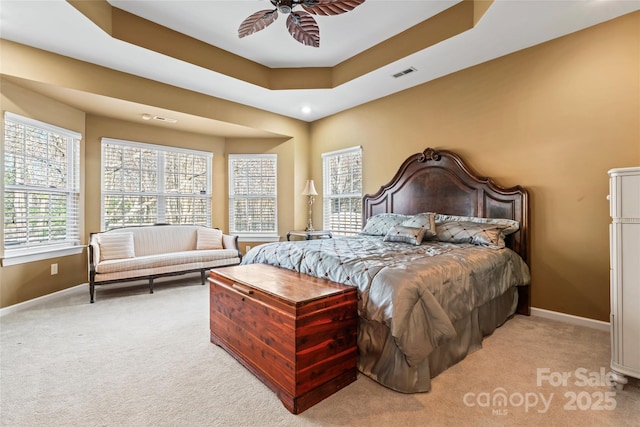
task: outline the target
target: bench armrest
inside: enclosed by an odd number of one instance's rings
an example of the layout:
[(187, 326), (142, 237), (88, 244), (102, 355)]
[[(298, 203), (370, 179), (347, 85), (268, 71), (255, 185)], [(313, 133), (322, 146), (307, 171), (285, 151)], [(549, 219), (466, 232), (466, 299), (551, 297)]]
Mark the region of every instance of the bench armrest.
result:
[(100, 257), (100, 248), (94, 233), (90, 233), (90, 236), (87, 248), (88, 261), (89, 277), (90, 282), (92, 282), (95, 276), (95, 266), (99, 263)]

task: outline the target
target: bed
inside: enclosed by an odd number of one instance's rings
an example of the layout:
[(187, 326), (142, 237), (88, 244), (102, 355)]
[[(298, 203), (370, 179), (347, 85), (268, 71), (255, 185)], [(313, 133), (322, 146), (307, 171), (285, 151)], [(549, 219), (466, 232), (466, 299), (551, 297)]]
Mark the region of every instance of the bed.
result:
[(431, 390), (431, 379), (482, 346), (482, 339), (516, 313), (528, 315), (530, 308), (530, 278), (528, 266), (528, 194), (521, 186), (502, 188), (489, 178), (478, 176), (453, 152), (428, 148), (405, 160), (391, 181), (374, 194), (363, 197), (363, 230), (359, 235), (340, 238), (274, 243), (257, 246), (247, 253), (242, 262), (270, 264), (358, 287), (359, 343), (359, 371), (388, 388), (405, 393), (425, 392)]

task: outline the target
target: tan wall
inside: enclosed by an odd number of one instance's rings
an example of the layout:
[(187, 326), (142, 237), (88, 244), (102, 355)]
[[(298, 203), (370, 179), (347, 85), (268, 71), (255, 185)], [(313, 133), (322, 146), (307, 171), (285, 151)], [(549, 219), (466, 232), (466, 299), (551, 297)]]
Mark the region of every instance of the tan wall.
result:
[[(85, 281), (87, 276), (86, 261), (86, 253), (77, 255), (61, 257), (5, 267), (0, 267), (0, 308), (67, 288)], [(3, 80), (0, 84), (0, 106), (3, 114), (7, 111), (74, 131), (85, 136), (85, 113), (73, 108), (19, 87)], [(84, 165), (81, 161), (81, 207), (82, 205)], [(50, 274), (52, 262), (58, 264), (58, 275)], [(4, 136), (4, 117), (0, 122), (0, 131)], [(81, 158), (84, 154), (84, 141), (81, 145)], [(0, 229), (0, 239), (4, 238), (2, 229)], [(85, 233), (81, 225), (81, 237)]]
[(313, 123), (311, 131), (311, 169), (316, 182), (321, 182), (321, 153), (355, 145), (363, 146), (364, 193), (373, 193), (390, 179), (405, 158), (428, 147), (454, 150), (461, 154), (479, 174), (491, 176), (502, 186), (524, 185), (531, 193), (531, 230), (532, 305), (536, 307), (606, 321), (609, 316), (609, 274), (607, 172), (612, 167), (640, 166), (640, 12), (477, 66)]

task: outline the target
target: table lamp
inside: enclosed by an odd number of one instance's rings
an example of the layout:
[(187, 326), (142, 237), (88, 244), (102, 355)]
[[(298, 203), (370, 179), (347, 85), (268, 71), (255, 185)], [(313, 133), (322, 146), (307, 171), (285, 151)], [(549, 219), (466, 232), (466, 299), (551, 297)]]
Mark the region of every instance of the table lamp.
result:
[(312, 206), (315, 198), (318, 194), (315, 188), (314, 181), (312, 180), (307, 180), (306, 185), (302, 194), (308, 197), (308, 223), (305, 231), (314, 231), (312, 221)]

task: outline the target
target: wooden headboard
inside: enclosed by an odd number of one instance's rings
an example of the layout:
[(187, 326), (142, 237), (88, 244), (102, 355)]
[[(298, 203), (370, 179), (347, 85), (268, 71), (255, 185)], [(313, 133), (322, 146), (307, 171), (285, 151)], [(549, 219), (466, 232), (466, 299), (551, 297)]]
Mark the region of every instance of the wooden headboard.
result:
[[(372, 195), (365, 195), (363, 199), (363, 226), (369, 217), (379, 213), (389, 213), (414, 214), (424, 212), (492, 218), (504, 218), (516, 220), (520, 225), (520, 230), (506, 238), (506, 245), (515, 251), (528, 263), (529, 220), (528, 211), (528, 193), (522, 186), (503, 188), (494, 183), (491, 178), (476, 175), (462, 160), (459, 156), (450, 151), (427, 148), (424, 152), (415, 154), (406, 159), (390, 182), (380, 188), (378, 192)], [(524, 304), (528, 307), (530, 291), (528, 285), (525, 294), (521, 292), (519, 305)]]

